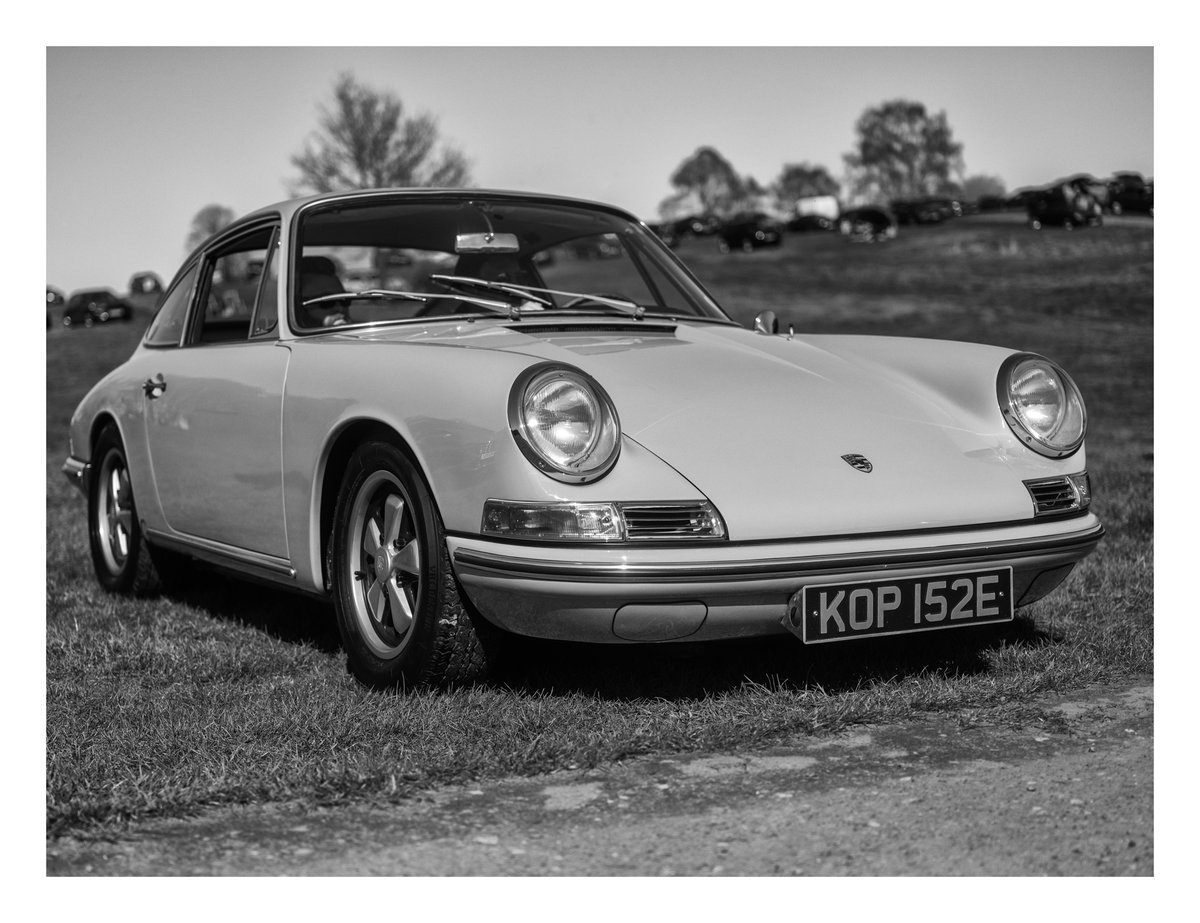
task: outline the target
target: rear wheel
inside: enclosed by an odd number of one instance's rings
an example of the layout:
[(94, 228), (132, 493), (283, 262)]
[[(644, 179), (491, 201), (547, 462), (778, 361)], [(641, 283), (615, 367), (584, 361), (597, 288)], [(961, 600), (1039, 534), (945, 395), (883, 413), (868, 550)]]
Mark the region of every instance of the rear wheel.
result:
[(89, 470), (88, 511), (90, 551), (96, 576), (101, 585), (108, 591), (144, 595), (157, 591), (161, 585), (157, 571), (141, 532), (126, 455), (120, 436), (114, 427), (109, 426), (99, 435), (93, 453), (94, 463)]
[(444, 530), (432, 499), (416, 467), (404, 453), (389, 443), (373, 442), (359, 447), (350, 459), (336, 503), (329, 564), (339, 630), (352, 674), (373, 687), (452, 685), (470, 682), (483, 676), (486, 661), (479, 637), (461, 599), (445, 545)]

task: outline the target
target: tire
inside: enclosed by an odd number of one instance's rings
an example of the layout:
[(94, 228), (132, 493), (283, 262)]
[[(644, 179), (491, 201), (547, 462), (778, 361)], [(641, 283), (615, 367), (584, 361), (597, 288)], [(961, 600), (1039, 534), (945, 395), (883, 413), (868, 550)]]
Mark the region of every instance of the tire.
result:
[(350, 672), (366, 685), (378, 688), (464, 685), (483, 678), (487, 662), (481, 640), (460, 595), (446, 549), (444, 531), (434, 503), (417, 468), (407, 455), (390, 443), (374, 442), (361, 445), (350, 458), (336, 501), (329, 565), (338, 626)]
[(1036, 231), (1042, 229), (1042, 223), (1037, 219), (1031, 219), (1029, 223), (1031, 229)]
[(106, 591), (143, 596), (154, 594), (161, 588), (161, 582), (149, 549), (143, 538), (136, 508), (126, 455), (120, 436), (114, 427), (110, 426), (102, 431), (91, 454), (95, 462), (89, 469), (88, 498), (88, 520), (89, 542), (93, 565), (98, 581)]

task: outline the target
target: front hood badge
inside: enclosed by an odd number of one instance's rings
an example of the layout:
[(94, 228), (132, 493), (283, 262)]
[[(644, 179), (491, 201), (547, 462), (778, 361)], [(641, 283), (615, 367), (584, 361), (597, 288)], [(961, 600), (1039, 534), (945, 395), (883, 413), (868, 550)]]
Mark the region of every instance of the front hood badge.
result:
[(870, 473), (873, 469), (872, 463), (864, 456), (860, 454), (845, 454), (840, 457), (854, 468), (865, 473)]

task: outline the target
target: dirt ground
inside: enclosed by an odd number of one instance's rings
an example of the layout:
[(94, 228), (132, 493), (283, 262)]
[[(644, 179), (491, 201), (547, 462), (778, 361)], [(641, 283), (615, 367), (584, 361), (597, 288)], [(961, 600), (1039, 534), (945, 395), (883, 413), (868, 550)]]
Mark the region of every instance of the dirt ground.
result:
[(216, 809), (198, 818), (140, 823), (116, 843), (61, 839), (47, 845), (47, 873), (52, 876), (188, 875), (627, 876), (890, 876), (898, 875), (1151, 876), (1154, 872), (1153, 785), (1153, 684), (1149, 677), (1139, 684), (1091, 689), (1041, 700), (1042, 716), (1030, 727), (973, 726), (950, 715), (893, 726), (865, 727), (829, 739), (802, 739), (767, 751), (634, 760), (616, 766), (436, 790), (400, 806), (303, 810), (290, 805)]

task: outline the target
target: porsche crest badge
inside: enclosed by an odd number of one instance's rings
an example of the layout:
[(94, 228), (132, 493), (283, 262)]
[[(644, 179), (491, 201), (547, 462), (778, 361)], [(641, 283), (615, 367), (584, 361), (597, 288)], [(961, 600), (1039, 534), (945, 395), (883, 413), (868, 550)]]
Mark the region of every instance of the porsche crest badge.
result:
[(854, 468), (865, 473), (870, 473), (873, 469), (873, 465), (865, 456), (858, 454), (845, 454), (840, 457)]

